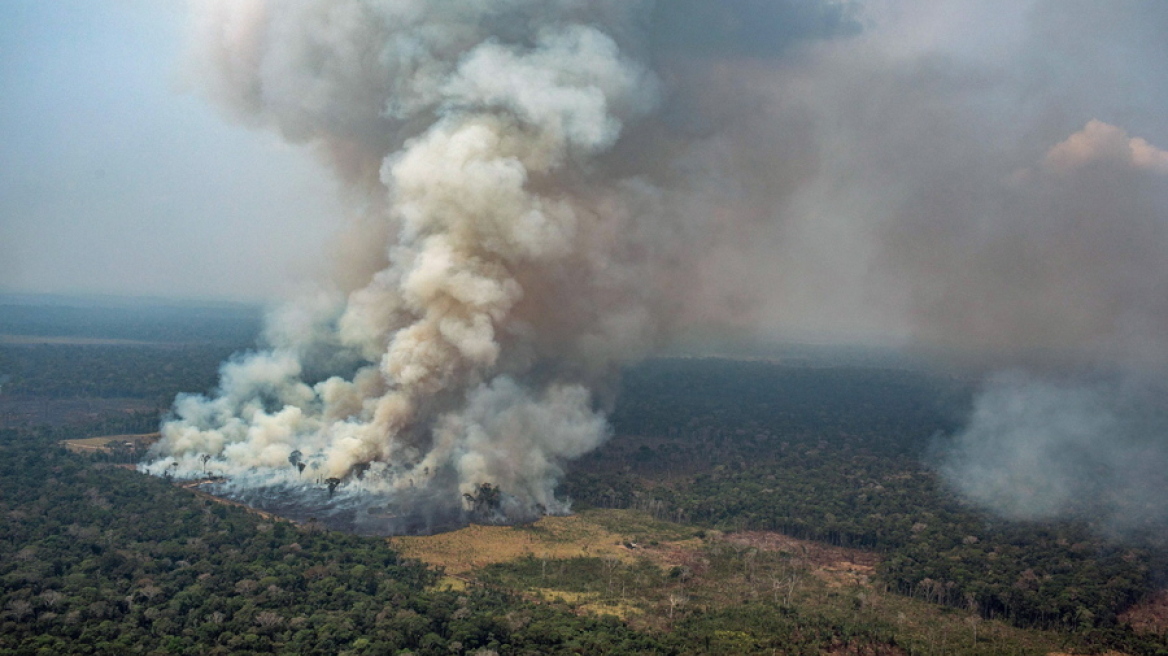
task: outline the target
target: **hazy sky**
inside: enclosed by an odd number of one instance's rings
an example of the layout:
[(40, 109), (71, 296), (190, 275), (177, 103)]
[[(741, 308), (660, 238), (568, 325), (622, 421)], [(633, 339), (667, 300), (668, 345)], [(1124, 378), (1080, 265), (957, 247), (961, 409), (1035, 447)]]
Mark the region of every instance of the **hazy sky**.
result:
[(0, 5), (0, 291), (65, 292), (257, 299), (288, 292), (319, 266), (319, 245), (337, 213), (335, 183), (302, 149), (287, 145), (273, 134), (237, 126), (189, 88), (183, 77), (187, 25), (184, 2), (119, 0), (10, 0)]
[[(195, 475), (226, 442), (239, 473), (264, 466), (281, 481), (293, 446), (325, 455), (332, 476), (374, 459), (423, 452), (422, 472), (458, 472), (452, 504), (484, 480), (547, 509), (561, 462), (595, 447), (608, 433), (596, 403), (614, 387), (613, 372), (698, 328), (712, 335), (886, 337), (996, 354), (995, 364), (1053, 352), (1126, 370), (1135, 382), (1080, 388), (1014, 377), (992, 381), (947, 471), (966, 493), (1012, 517), (1058, 514), (1065, 499), (1123, 487), (1068, 484), (1100, 465), (1164, 498), (1162, 389), (1168, 351), (1168, 0), (193, 0), (194, 25), (180, 0), (7, 0), (0, 3), (0, 291), (95, 293), (265, 300), (290, 295), (330, 272), (332, 283), (283, 305), (268, 322), (271, 350), (225, 367), (221, 399), (181, 401), (166, 447)], [(273, 397), (287, 404), (276, 416), (257, 411)], [(1035, 470), (1054, 473), (1033, 495)]]
[[(644, 261), (635, 286), (675, 300), (669, 323), (846, 334), (908, 334), (935, 342), (1013, 348), (1163, 344), (1168, 311), (1168, 168), (1168, 2), (1156, 0), (819, 0), (661, 0), (637, 22), (617, 16), (650, 3), (582, 4), (595, 10), (629, 54), (654, 71), (662, 90), (653, 113), (629, 123), (613, 151), (599, 162), (609, 172), (659, 191), (629, 206), (645, 217), (637, 233), (667, 264)], [(395, 124), (385, 113), (408, 80), (361, 59), (385, 44), (359, 46), (378, 11), (437, 12), (488, 6), (476, 0), (437, 5), (401, 1), (325, 3), (298, 2), (282, 9), (305, 20), (278, 24), (271, 46), (250, 47), (235, 25), (201, 36), (197, 57), (189, 57), (187, 3), (176, 0), (11, 0), (0, 5), (0, 290), (161, 295), (263, 299), (292, 292), (337, 267), (331, 256), (340, 251), (352, 270), (369, 275), (387, 252), (383, 236), (329, 240), (345, 221), (336, 174), (373, 180), (366, 202), (389, 191), (376, 183), (378, 168), (418, 126)], [(306, 145), (332, 153), (333, 171), (320, 166)], [(510, 15), (494, 28), (505, 41), (518, 25)], [(264, 3), (254, 0), (234, 9), (244, 18)], [(368, 279), (340, 283), (349, 292)]]

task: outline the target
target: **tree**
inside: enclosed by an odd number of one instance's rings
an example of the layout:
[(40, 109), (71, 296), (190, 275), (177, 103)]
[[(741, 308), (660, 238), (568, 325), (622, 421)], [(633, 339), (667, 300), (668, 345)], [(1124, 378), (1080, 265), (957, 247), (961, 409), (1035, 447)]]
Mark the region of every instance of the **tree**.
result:
[(464, 497), (469, 503), (473, 512), (478, 515), (483, 516), (489, 516), (498, 510), (502, 501), (502, 494), (499, 488), (489, 483), (481, 483), (474, 494), (464, 493)]

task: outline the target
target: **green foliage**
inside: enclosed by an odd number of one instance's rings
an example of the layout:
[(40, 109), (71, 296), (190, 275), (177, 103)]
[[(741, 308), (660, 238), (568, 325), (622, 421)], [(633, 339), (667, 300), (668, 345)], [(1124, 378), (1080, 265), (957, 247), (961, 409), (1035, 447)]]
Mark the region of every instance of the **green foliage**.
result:
[(465, 501), (469, 503), (475, 515), (484, 519), (491, 518), (498, 510), (502, 501), (502, 493), (498, 487), (487, 482), (483, 482), (477, 488), (474, 494), (468, 493), (463, 494)]
[[(572, 653), (581, 646), (591, 653), (670, 653), (654, 638), (611, 624), (529, 604), (488, 588), (476, 587), (460, 593), (434, 590), (440, 573), (401, 559), (383, 540), (326, 532), (279, 521), (272, 522), (120, 467), (82, 460), (63, 451), (43, 432), (0, 430), (0, 655), (167, 653), (180, 654), (335, 653), (385, 653), (448, 654), (494, 648), (499, 654)], [(505, 619), (510, 612), (524, 612), (531, 621), (518, 625)]]
[(162, 407), (168, 407), (178, 393), (208, 391), (216, 385), (220, 365), (235, 349), (230, 346), (200, 344), (179, 346), (79, 345), (42, 344), (38, 345), (0, 347), (0, 372), (12, 377), (3, 389), (5, 395), (30, 396), (54, 398), (133, 398), (146, 399)]
[(479, 572), (479, 578), (488, 583), (516, 589), (535, 588), (553, 588), (561, 591), (592, 594), (601, 601), (615, 601), (625, 598), (628, 592), (661, 586), (667, 576), (656, 564), (646, 561), (628, 564), (614, 558), (579, 557), (567, 559), (546, 559), (528, 556), (514, 561), (490, 565)]
[(77, 299), (74, 304), (64, 304), (62, 298), (22, 301), (9, 301), (0, 306), (0, 335), (11, 335), (128, 340), (171, 344), (212, 343), (234, 347), (252, 345), (261, 327), (262, 311), (258, 307), (232, 304), (202, 305), (158, 304), (113, 301), (102, 304)]
[(565, 494), (590, 506), (643, 509), (657, 516), (727, 530), (771, 530), (835, 545), (877, 550), (886, 554), (879, 573), (886, 586), (907, 595), (1006, 619), (1018, 625), (1131, 635), (1117, 624), (1117, 615), (1150, 591), (1158, 570), (1156, 552), (1109, 541), (1085, 522), (1035, 524), (1004, 522), (968, 507), (946, 490), (925, 464), (934, 435), (953, 430), (968, 401), (968, 388), (957, 380), (906, 371), (785, 367), (759, 363), (673, 360), (653, 362), (630, 371), (614, 419), (619, 437), (578, 463), (562, 488)]

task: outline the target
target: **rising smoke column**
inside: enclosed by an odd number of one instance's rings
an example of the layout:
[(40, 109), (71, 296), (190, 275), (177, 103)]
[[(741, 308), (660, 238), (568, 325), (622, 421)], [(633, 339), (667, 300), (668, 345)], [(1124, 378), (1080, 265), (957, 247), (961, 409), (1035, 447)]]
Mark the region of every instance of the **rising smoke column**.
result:
[[(697, 255), (719, 232), (737, 241), (738, 194), (718, 163), (724, 152), (753, 141), (747, 133), (717, 144), (736, 113), (709, 112), (682, 80), (720, 54), (777, 57), (799, 39), (827, 38), (853, 30), (840, 3), (732, 1), (724, 3), (597, 0), (417, 2), (413, 0), (208, 0), (195, 3), (195, 72), (204, 88), (239, 120), (316, 150), (343, 182), (354, 213), (336, 247), (338, 289), (300, 299), (274, 312), (265, 332), (269, 349), (224, 364), (214, 396), (180, 396), (147, 471), (171, 476), (223, 475), (219, 491), (254, 504), (307, 516), (330, 516), (377, 531), (426, 530), (476, 513), (480, 519), (519, 519), (565, 508), (551, 493), (564, 463), (597, 446), (609, 434), (602, 410), (611, 403), (619, 365), (648, 352), (674, 327), (694, 318), (720, 321), (728, 312), (721, 285)], [(374, 516), (402, 512), (426, 514), (425, 526), (380, 525)], [(501, 489), (500, 505), (483, 518), (483, 484)], [(641, 62), (676, 67), (667, 86)], [(764, 202), (742, 201), (752, 219), (773, 195), (761, 184)]]
[[(277, 311), (267, 333), (272, 348), (224, 364), (215, 396), (181, 396), (145, 471), (182, 477), (224, 475), (223, 492), (264, 505), (315, 505), (314, 512), (401, 498), (451, 516), (471, 508), (484, 483), (501, 490), (501, 503), (478, 508), (483, 519), (517, 519), (565, 509), (552, 493), (563, 463), (600, 445), (609, 432), (592, 390), (610, 379), (618, 362), (645, 347), (654, 332), (649, 291), (638, 291), (636, 266), (652, 253), (631, 253), (633, 222), (623, 204), (637, 186), (595, 174), (593, 160), (616, 143), (624, 126), (654, 109), (658, 86), (654, 76), (623, 53), (615, 37), (638, 12), (634, 2), (426, 2), (305, 0), (276, 2), (225, 0), (199, 3), (196, 45), (211, 91), (240, 117), (320, 150), (355, 194), (359, 217), (347, 235), (348, 288)], [(330, 481), (327, 502), (319, 490)]]
[[(513, 518), (557, 506), (549, 491), (562, 462), (602, 441), (614, 369), (687, 322), (775, 333), (889, 335), (1011, 360), (1040, 348), (1086, 360), (1163, 370), (1168, 360), (1168, 191), (1166, 171), (1168, 79), (1154, 68), (1168, 59), (1168, 4), (1065, 0), (970, 3), (959, 0), (587, 2), (583, 1), (242, 1), (198, 2), (196, 48), (202, 86), (240, 120), (316, 150), (344, 183), (354, 214), (337, 247), (337, 289), (281, 308), (267, 328), (268, 350), (227, 363), (215, 398), (181, 397), (149, 472), (196, 476), (207, 470), (230, 476), (225, 491), (243, 498), (266, 490), (331, 508), (413, 498), (416, 506), (451, 508), (485, 481), (503, 487)], [(1026, 376), (1027, 384), (986, 385), (984, 403), (993, 408), (1004, 393), (1072, 401), (1101, 396), (1123, 426), (1151, 425), (1123, 418), (1152, 406), (1126, 403), (1115, 393)], [(976, 448), (945, 469), (957, 487), (983, 503), (992, 498), (962, 484), (979, 477)], [(332, 500), (321, 491), (327, 478), (343, 479)], [(1000, 427), (1014, 446), (1030, 432)], [(989, 440), (973, 416), (967, 435)], [(1020, 409), (1015, 429), (1035, 425)], [(288, 460), (297, 451), (304, 476)], [(1105, 432), (1091, 442), (1106, 450)]]

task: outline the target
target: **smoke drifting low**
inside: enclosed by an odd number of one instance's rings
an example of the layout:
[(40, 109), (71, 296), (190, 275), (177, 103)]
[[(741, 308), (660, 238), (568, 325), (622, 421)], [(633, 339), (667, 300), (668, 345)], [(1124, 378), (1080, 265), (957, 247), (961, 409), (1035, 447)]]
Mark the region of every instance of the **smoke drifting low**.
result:
[(1017, 373), (999, 375), (988, 381), (977, 400), (968, 427), (944, 447), (942, 472), (956, 489), (975, 502), (1016, 520), (1086, 519), (1113, 535), (1127, 535), (1168, 525), (1168, 510), (1163, 502), (1168, 494), (1168, 413), (1163, 386), (1143, 381), (1098, 380), (1090, 382), (1050, 382)]
[[(1035, 231), (1003, 250), (1025, 258), (1027, 250), (1043, 250), (1043, 258), (1027, 257), (1029, 267), (1040, 261), (1056, 279), (1019, 281), (1052, 292), (1043, 297), (1038, 290), (1017, 290), (1034, 298), (1034, 306), (1022, 316), (1028, 326), (1067, 341), (1044, 343), (1094, 358), (1093, 374), (1042, 378), (1017, 372), (991, 377), (983, 386), (965, 430), (940, 447), (941, 472), (953, 488), (977, 504), (1014, 520), (1081, 519), (1112, 536), (1126, 537), (1168, 528), (1168, 412), (1165, 368), (1163, 273), (1159, 263), (1163, 250), (1168, 153), (1109, 124), (1095, 120), (1049, 150), (1038, 166), (1017, 171), (1014, 182), (1030, 194), (1019, 201), (1024, 207), (1014, 219), (1014, 225), (1045, 218), (1038, 210), (1053, 206), (1067, 223), (1063, 232)], [(1012, 324), (1019, 316), (989, 316), (977, 323), (1006, 337), (1027, 338), (1026, 329)], [(1015, 342), (1019, 348), (1035, 348), (1036, 342)]]
[[(1168, 358), (1168, 118), (1168, 77), (1152, 70), (1168, 60), (1168, 4), (1053, 0), (971, 3), (954, 0), (656, 2), (601, 0), (415, 2), (411, 0), (201, 0), (194, 4), (193, 74), (209, 95), (239, 120), (315, 150), (336, 174), (353, 209), (331, 250), (337, 266), (331, 283), (273, 313), (264, 350), (227, 362), (214, 397), (181, 397), (147, 471), (185, 477), (221, 474), (223, 493), (307, 516), (335, 516), (371, 532), (428, 529), (469, 519), (515, 520), (567, 509), (552, 493), (565, 463), (604, 442), (619, 368), (691, 327), (788, 335), (880, 336), (1011, 358), (1041, 350), (1116, 367), (1139, 363), (1144, 379), (1158, 379)], [(1074, 443), (1118, 472), (1128, 458), (1104, 440), (1055, 416), (1095, 416), (1101, 402), (1124, 430), (1151, 445), (1160, 433), (1129, 417), (1123, 395), (1024, 378), (989, 384), (979, 409), (1019, 401), (1015, 412), (978, 411), (944, 470), (968, 496), (1016, 517), (1057, 513), (1075, 467), (1048, 467), (1053, 477), (1035, 492), (985, 444)]]

